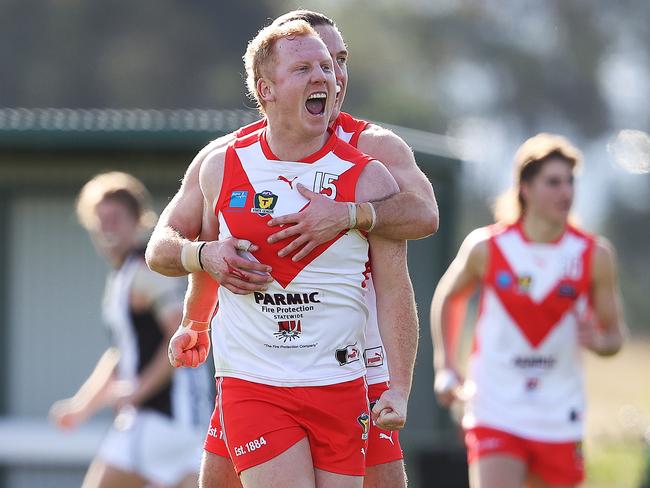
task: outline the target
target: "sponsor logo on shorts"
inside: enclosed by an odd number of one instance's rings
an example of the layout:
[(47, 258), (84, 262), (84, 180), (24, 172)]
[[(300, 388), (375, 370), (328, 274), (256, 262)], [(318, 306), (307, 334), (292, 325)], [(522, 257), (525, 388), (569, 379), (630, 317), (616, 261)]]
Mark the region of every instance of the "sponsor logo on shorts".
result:
[(388, 434), (386, 434), (382, 432), (379, 433), (379, 438), (382, 439), (388, 440), (393, 446), (394, 444), (394, 440), (393, 442), (392, 436), (393, 432), (391, 432)]
[(245, 443), (242, 445), (234, 447), (234, 451), (236, 456), (238, 457), (243, 455), (254, 451), (261, 448), (267, 444), (267, 442), (263, 436)]
[(290, 320), (286, 321), (278, 321), (278, 332), (274, 333), (276, 337), (284, 342), (291, 341), (300, 337), (302, 330), (301, 320)]
[(361, 356), (360, 352), (355, 342), (355, 344), (345, 346), (344, 348), (336, 349), (335, 356), (340, 366), (354, 362), (358, 361)]
[(208, 430), (208, 436), (215, 438), (221, 439), (223, 438), (223, 434), (221, 430), (216, 428), (217, 427), (210, 427)]
[(256, 213), (261, 216), (273, 214), (273, 210), (279, 197), (267, 189), (261, 192), (254, 195), (254, 205), (250, 212)]
[(478, 441), (476, 446), (478, 451), (481, 452), (489, 451), (497, 449), (501, 446), (501, 439), (497, 438), (486, 438)]
[(370, 427), (370, 418), (367, 412), (363, 412), (358, 416), (357, 420), (358, 422), (361, 426), (362, 430), (362, 434), (361, 436), (362, 440), (367, 440), (368, 438), (368, 434)]
[(364, 350), (364, 355), (366, 367), (378, 367), (384, 365), (384, 354), (382, 345), (377, 347), (371, 348)]
[(229, 207), (232, 208), (241, 208), (245, 207), (246, 202), (248, 193), (248, 191), (234, 191), (231, 193)]

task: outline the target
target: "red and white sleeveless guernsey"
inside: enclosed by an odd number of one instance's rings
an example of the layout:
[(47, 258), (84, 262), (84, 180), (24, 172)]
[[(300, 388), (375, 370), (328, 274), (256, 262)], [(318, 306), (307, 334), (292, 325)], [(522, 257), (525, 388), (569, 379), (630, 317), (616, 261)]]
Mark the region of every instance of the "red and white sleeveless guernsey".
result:
[[(363, 352), (363, 359), (367, 368), (366, 377), (368, 385), (389, 381), (389, 375), (387, 359), (379, 331), (376, 306), (376, 296), (371, 276), (367, 282), (367, 289), (366, 298), (369, 311), (369, 317), (366, 327), (366, 346)], [(355, 118), (344, 112), (340, 112), (332, 127), (338, 137), (356, 148), (361, 134), (368, 127), (369, 122)], [(246, 136), (266, 126), (266, 119), (263, 118), (240, 129), (236, 132), (237, 137)]]
[(553, 243), (535, 243), (527, 240), (519, 223), (508, 227), (492, 227), (488, 243), (489, 255), (472, 352), (470, 357), (467, 388), (469, 396), (463, 421), (464, 428), (480, 426), (496, 428), (521, 437), (548, 442), (563, 442), (581, 439), (585, 403), (584, 398), (580, 347), (578, 343), (576, 314), (584, 313), (589, 302), (590, 277), (594, 238), (569, 226), (559, 240)]
[(278, 229), (267, 225), (270, 218), (300, 211), (309, 202), (295, 189), (298, 182), (337, 201), (354, 201), (357, 181), (362, 170), (371, 158), (342, 141), (333, 132), (322, 149), (300, 162), (282, 161), (273, 155), (265, 139), (266, 130), (259, 130), (250, 135), (236, 140), (227, 148), (222, 189), (215, 209), (220, 225), (219, 240), (232, 236), (250, 240), (261, 248), (250, 258), (271, 265), (274, 280), (266, 291), (243, 295), (235, 295), (223, 287), (219, 288), (219, 309), (212, 326), (216, 374), (277, 386), (316, 386), (340, 383), (364, 376), (365, 370), (362, 355), (365, 343), (364, 331), (368, 315), (364, 284), (368, 255), (368, 243), (364, 235), (356, 230), (348, 231), (314, 249), (307, 257), (295, 263), (289, 257), (279, 258), (276, 253), (287, 243), (267, 244), (266, 239)]

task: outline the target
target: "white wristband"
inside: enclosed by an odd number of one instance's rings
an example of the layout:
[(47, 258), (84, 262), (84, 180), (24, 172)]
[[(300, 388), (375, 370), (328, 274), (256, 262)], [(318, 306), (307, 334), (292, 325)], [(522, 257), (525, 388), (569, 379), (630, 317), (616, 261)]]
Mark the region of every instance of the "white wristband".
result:
[(460, 385), (459, 379), (454, 371), (446, 368), (435, 372), (435, 376), (434, 389), (437, 393), (441, 393), (448, 392)]
[(349, 221), (348, 225), (349, 229), (353, 229), (356, 228), (357, 222), (357, 211), (356, 204), (353, 202), (346, 202), (348, 207), (348, 213)]
[(206, 243), (205, 241), (190, 241), (192, 242), (187, 242), (183, 245), (181, 253), (181, 262), (184, 269), (190, 273), (204, 270), (203, 269), (200, 257), (201, 250)]

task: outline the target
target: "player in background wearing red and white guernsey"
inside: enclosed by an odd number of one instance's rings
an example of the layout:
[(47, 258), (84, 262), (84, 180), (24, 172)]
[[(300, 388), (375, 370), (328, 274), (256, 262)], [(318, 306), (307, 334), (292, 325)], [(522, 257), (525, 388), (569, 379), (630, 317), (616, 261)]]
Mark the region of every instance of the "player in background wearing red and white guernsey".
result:
[[(383, 166), (340, 140), (327, 128), (335, 101), (336, 87), (332, 59), (318, 34), (303, 20), (264, 28), (250, 44), (245, 57), (249, 88), (268, 118), (267, 127), (226, 147), (213, 150), (201, 164), (200, 183), (205, 202), (201, 236), (224, 239), (236, 234), (259, 244), (252, 256), (274, 266), (268, 293), (236, 294), (224, 287), (219, 288), (219, 310), (214, 320), (215, 366), (218, 377), (218, 402), (225, 442), (244, 486), (362, 486), (369, 421), (363, 365), (360, 361), (367, 311), (362, 289), (368, 256), (368, 242), (360, 231), (345, 232), (315, 249), (300, 263), (278, 253), (283, 244), (265, 244), (272, 230), (265, 222), (273, 212), (282, 215), (299, 212), (309, 201), (291, 186), (294, 179), (306, 185), (322, 177), (321, 187), (329, 190), (330, 197), (349, 202), (383, 198), (399, 189)], [(417, 331), (414, 301), (406, 264), (405, 242), (369, 236), (378, 309), (387, 319), (380, 325), (387, 353), (392, 383), (373, 410), (373, 418), (383, 429), (399, 429), (404, 425), (416, 343), (399, 336), (398, 323)], [(186, 303), (191, 304), (202, 280), (210, 276), (196, 273), (191, 275)], [(202, 243), (191, 246), (191, 266), (200, 271)], [(206, 357), (204, 348), (193, 351), (192, 365)], [(284, 321), (284, 313), (300, 312), (298, 320)], [(354, 204), (347, 204), (354, 222)], [(194, 323), (178, 332), (189, 333)]]
[[(601, 356), (611, 356), (621, 349), (625, 327), (622, 316), (615, 255), (612, 246), (602, 238), (586, 234), (568, 223), (574, 195), (574, 171), (581, 155), (564, 137), (543, 133), (526, 140), (515, 156), (515, 187), (500, 198), (495, 209), (498, 224), (476, 230), (469, 234), (435, 291), (431, 308), (431, 326), (434, 343), (435, 391), (441, 404), (448, 406), (457, 398), (466, 402), (463, 420), (472, 488), (519, 488), (528, 483), (544, 487), (574, 487), (584, 478), (581, 444), (585, 405), (580, 355), (580, 348), (586, 348)], [(474, 340), (465, 382), (460, 373), (457, 356), (458, 342), (469, 297), (478, 286), (482, 291)]]
[[(348, 52), (340, 33), (330, 18), (316, 12), (297, 10), (281, 16), (275, 23), (296, 19), (305, 20), (316, 29), (326, 44), (334, 62), (338, 93), (332, 119), (340, 136), (382, 162), (392, 174), (403, 191), (379, 202), (373, 202), (377, 215), (376, 225), (371, 233), (391, 238), (417, 238), (426, 237), (437, 229), (437, 208), (431, 184), (417, 166), (410, 148), (395, 134), (376, 125), (359, 121), (340, 111), (345, 95), (348, 81), (347, 68)], [(201, 230), (202, 197), (198, 182), (199, 169), (204, 158), (213, 148), (230, 143), (235, 133), (214, 141), (198, 154), (188, 169), (181, 188), (164, 211), (149, 244), (147, 256), (150, 267), (164, 274), (175, 275), (188, 273), (181, 263), (181, 250), (188, 240), (197, 238)], [(227, 288), (236, 293), (244, 293), (261, 289), (269, 278), (267, 266), (245, 260), (236, 254), (234, 238), (221, 242), (210, 242), (202, 252), (205, 268)], [(334, 236), (349, 226), (348, 211), (346, 206), (298, 186), (299, 191), (310, 199), (309, 208), (291, 217), (300, 223), (292, 227), (292, 231), (302, 232), (302, 239), (295, 244), (308, 243), (294, 259), (302, 258), (306, 251)], [(397, 433), (391, 434), (371, 427), (364, 487), (385, 486), (398, 487), (405, 486), (405, 476)], [(385, 387), (386, 365), (381, 365), (383, 351), (379, 342), (367, 354), (371, 400), (376, 400)], [(210, 468), (201, 470), (204, 476), (214, 474), (214, 479), (221, 482), (220, 486), (239, 486), (238, 480), (234, 475), (228, 460), (206, 451), (203, 462)], [(248, 281), (243, 281), (229, 271), (224, 259), (238, 272), (242, 272)], [(368, 230), (369, 217), (357, 221)], [(234, 484), (228, 485), (224, 477), (228, 475)], [(366, 209), (360, 207), (359, 212), (365, 216)], [(257, 128), (262, 125), (261, 121), (251, 128)]]

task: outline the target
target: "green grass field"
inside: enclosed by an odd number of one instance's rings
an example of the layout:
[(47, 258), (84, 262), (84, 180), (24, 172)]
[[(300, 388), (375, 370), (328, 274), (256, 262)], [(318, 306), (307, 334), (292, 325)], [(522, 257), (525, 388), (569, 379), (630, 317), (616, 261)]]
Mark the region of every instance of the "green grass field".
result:
[(587, 473), (585, 488), (639, 488), (646, 469), (646, 463), (650, 462), (650, 449), (644, 439), (650, 440), (650, 337), (635, 337), (630, 339), (621, 353), (613, 358), (599, 358), (589, 354), (585, 355), (585, 365), (587, 384), (588, 406), (587, 429), (585, 443), (585, 450)]

